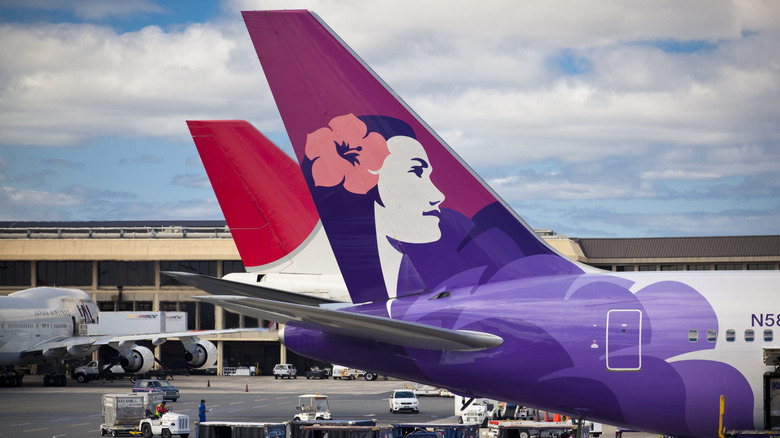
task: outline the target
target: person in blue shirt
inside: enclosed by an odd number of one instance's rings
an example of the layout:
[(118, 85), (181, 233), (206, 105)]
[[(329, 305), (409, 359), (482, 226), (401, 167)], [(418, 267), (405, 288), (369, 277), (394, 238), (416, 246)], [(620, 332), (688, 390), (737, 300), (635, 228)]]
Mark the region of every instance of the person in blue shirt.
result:
[(202, 399), (200, 402), (199, 409), (199, 422), (206, 422), (206, 413), (210, 410), (206, 409), (205, 403), (205, 400)]

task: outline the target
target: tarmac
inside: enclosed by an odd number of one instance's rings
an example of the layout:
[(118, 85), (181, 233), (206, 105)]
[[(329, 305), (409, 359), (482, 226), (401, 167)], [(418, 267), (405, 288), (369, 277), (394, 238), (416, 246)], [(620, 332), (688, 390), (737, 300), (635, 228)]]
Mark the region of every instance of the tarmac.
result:
[[(381, 379), (369, 382), (362, 379), (352, 380), (339, 380), (275, 379), (271, 376), (175, 376), (171, 383), (180, 390), (181, 397), (178, 402), (168, 403), (175, 411), (189, 415), (193, 420), (197, 418), (197, 409), (200, 399), (207, 399), (207, 407), (213, 408), (208, 420), (281, 422), (291, 420), (299, 395), (314, 392), (327, 395), (331, 401), (331, 410), (337, 418), (374, 419), (380, 424), (407, 422), (457, 423), (452, 397), (421, 397), (421, 414), (389, 414), (387, 407), (387, 399), (392, 391), (404, 387), (408, 382), (392, 379)], [(132, 384), (127, 378), (110, 381), (94, 381), (80, 385), (70, 378), (66, 387), (44, 387), (40, 376), (26, 376), (22, 388), (0, 388), (0, 437), (44, 438), (53, 437), (98, 437), (102, 418), (100, 410), (102, 393), (131, 393)], [(650, 438), (658, 435), (643, 433), (624, 433), (625, 438)], [(602, 437), (614, 437), (616, 431), (615, 427), (604, 425)]]

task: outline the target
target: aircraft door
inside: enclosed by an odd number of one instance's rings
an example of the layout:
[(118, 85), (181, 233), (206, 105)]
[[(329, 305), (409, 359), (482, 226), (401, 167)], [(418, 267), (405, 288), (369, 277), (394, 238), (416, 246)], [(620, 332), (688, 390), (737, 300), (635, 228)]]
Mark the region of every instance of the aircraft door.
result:
[(765, 378), (765, 394), (766, 416), (766, 426), (768, 429), (772, 429), (780, 427), (780, 377), (773, 375), (767, 375)]
[(626, 310), (610, 310), (607, 314), (606, 357), (606, 364), (609, 371), (639, 371), (641, 367), (641, 333), (642, 311), (635, 309)]

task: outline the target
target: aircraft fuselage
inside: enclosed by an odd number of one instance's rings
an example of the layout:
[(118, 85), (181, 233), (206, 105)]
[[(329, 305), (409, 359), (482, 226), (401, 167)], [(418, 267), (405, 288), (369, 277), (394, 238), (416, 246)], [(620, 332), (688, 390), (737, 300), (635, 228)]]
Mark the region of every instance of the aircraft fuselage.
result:
[[(771, 272), (695, 273), (610, 273), (604, 272), (513, 280), (460, 289), (441, 289), (417, 295), (355, 307), (356, 312), (387, 316), (412, 321), (453, 329), (487, 332), (504, 338), (502, 346), (480, 351), (432, 351), (408, 348), (326, 334), (290, 324), (283, 333), (285, 345), (300, 354), (446, 388), (460, 394), (509, 401), (612, 424), (627, 424), (660, 432), (659, 421), (664, 424), (663, 433), (685, 436), (716, 436), (720, 395), (726, 395), (725, 424), (734, 429), (763, 428), (763, 375), (775, 368), (763, 364), (763, 348), (780, 347), (771, 334), (778, 317), (768, 305), (775, 301), (780, 274)], [(653, 422), (644, 424), (643, 418), (654, 418)]]
[(0, 366), (39, 363), (68, 356), (68, 351), (43, 351), (38, 355), (22, 355), (23, 351), (30, 349), (39, 342), (59, 337), (69, 337), (74, 335), (74, 324), (92, 322), (98, 311), (96, 306), (90, 295), (83, 291), (74, 289), (46, 288), (35, 288), (13, 293), (0, 299)]

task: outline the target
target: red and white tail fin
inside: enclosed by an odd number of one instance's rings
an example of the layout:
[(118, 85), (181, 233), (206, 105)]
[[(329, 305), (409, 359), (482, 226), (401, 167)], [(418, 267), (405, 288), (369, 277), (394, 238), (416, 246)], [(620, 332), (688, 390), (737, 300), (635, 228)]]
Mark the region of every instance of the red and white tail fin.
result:
[[(335, 259), (319, 222), (319, 218), (298, 164), (245, 120), (225, 120), (221, 121), (187, 121), (188, 125), (217, 198), (247, 271), (263, 275), (259, 278), (265, 286), (300, 292), (338, 293), (345, 290)], [(258, 281), (258, 275), (238, 277), (230, 279), (253, 283)]]

